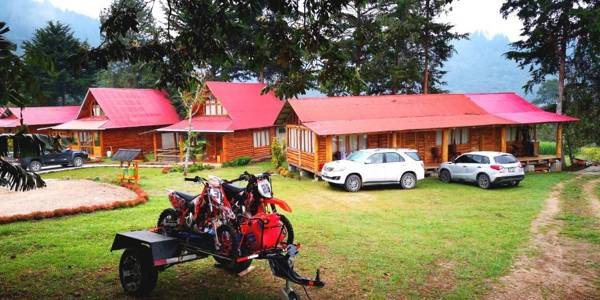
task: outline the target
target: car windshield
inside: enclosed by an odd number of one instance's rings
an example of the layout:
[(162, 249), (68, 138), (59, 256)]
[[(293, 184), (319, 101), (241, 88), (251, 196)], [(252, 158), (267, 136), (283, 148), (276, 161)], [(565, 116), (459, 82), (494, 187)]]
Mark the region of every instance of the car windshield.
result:
[(358, 151), (354, 152), (349, 156), (345, 159), (352, 161), (361, 161), (365, 159), (369, 156), (370, 153), (363, 151)]
[(494, 159), (496, 163), (501, 164), (508, 164), (517, 163), (518, 161), (513, 155), (509, 154), (502, 154), (504, 155), (495, 156)]
[(416, 152), (405, 152), (405, 154), (412, 158), (412, 159), (416, 161), (420, 161), (422, 160), (418, 153)]

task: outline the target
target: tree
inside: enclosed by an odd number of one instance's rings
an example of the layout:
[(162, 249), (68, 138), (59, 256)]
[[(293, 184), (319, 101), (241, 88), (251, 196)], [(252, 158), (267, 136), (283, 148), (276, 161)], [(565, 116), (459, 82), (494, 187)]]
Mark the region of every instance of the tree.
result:
[[(167, 16), (165, 26), (160, 28), (160, 36), (143, 44), (122, 42), (123, 37), (141, 30), (139, 13), (141, 8), (129, 5), (111, 5), (106, 18), (102, 23), (101, 31), (105, 38), (101, 46), (81, 56), (81, 61), (91, 60), (104, 69), (110, 61), (149, 62), (156, 63), (159, 70), (161, 87), (185, 88), (186, 80), (194, 72), (199, 70), (208, 75), (206, 79), (227, 78), (236, 74), (236, 66), (241, 66), (245, 76), (263, 77), (281, 98), (292, 97), (304, 92), (314, 86), (317, 53), (326, 42), (324, 35), (332, 25), (330, 21), (332, 14), (340, 12), (347, 0), (320, 1), (308, 1), (300, 2), (291, 0), (283, 1), (198, 1), (166, 0), (163, 5)], [(158, 1), (147, 1), (146, 8)], [(265, 72), (265, 63), (269, 66), (269, 72)]]
[(551, 79), (543, 82), (540, 86), (536, 94), (536, 98), (535, 98), (532, 103), (545, 109), (552, 107), (555, 112), (555, 106), (558, 99), (558, 81), (555, 79)]
[(436, 21), (438, 17), (447, 11), (451, 0), (410, 0), (398, 1), (385, 0), (381, 1), (352, 1), (334, 19), (337, 25), (330, 38), (330, 48), (322, 52), (322, 67), (318, 78), (321, 90), (330, 95), (384, 94), (441, 92), (441, 78), (445, 72), (442, 70), (444, 63), (454, 52), (452, 41), (467, 36), (452, 32), (452, 25)]
[(185, 110), (186, 118), (188, 122), (187, 139), (185, 151), (184, 170), (184, 175), (187, 175), (188, 169), (191, 153), (191, 146), (193, 135), (193, 129), (192, 122), (193, 116), (197, 114), (201, 107), (203, 103), (204, 99), (202, 95), (205, 85), (203, 80), (198, 80), (195, 77), (190, 84), (191, 90), (187, 90), (179, 91), (181, 102)]
[[(159, 76), (156, 64), (140, 62), (134, 63), (126, 60), (110, 62), (106, 69), (99, 71), (97, 75), (97, 82), (98, 86), (118, 87), (153, 88), (158, 86), (160, 76)], [(121, 7), (119, 6), (132, 7), (139, 12), (136, 14), (140, 24), (140, 30), (137, 32), (129, 32), (121, 37), (121, 43), (135, 45), (144, 45), (158, 38), (159, 33), (150, 8), (145, 6), (145, 0), (114, 0), (111, 6)], [(100, 18), (102, 23), (110, 17), (111, 7), (102, 11)]]
[(69, 26), (61, 23), (49, 21), (46, 27), (36, 30), (32, 40), (23, 42), (24, 54), (24, 62), (28, 70), (36, 79), (42, 91), (41, 98), (36, 95), (29, 95), (37, 104), (52, 105), (64, 105), (70, 103), (78, 103), (84, 96), (88, 88), (93, 85), (96, 71), (92, 65), (84, 65), (79, 69), (74, 68), (73, 57), (83, 51), (87, 51), (89, 47), (86, 42), (81, 42), (75, 38)]
[(543, 82), (548, 75), (558, 76), (558, 98), (556, 104), (556, 113), (562, 114), (565, 95), (565, 83), (568, 55), (567, 48), (573, 44), (583, 32), (578, 12), (594, 2), (590, 0), (506, 0), (500, 10), (505, 18), (515, 12), (524, 25), (521, 31), (522, 40), (512, 43), (513, 50), (506, 53), (507, 58), (517, 61), (522, 68), (528, 67), (532, 77), (524, 88), (530, 92), (534, 85)]

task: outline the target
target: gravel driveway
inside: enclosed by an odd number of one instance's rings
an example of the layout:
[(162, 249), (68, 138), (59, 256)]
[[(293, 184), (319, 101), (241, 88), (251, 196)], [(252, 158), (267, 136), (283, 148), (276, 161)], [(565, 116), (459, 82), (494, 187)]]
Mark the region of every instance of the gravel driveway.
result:
[(46, 180), (47, 187), (24, 192), (19, 192), (9, 191), (4, 188), (0, 188), (0, 216), (9, 216), (19, 214), (25, 214), (42, 211), (50, 211), (63, 208), (72, 208), (133, 199), (137, 196), (133, 191), (119, 186), (87, 180)]

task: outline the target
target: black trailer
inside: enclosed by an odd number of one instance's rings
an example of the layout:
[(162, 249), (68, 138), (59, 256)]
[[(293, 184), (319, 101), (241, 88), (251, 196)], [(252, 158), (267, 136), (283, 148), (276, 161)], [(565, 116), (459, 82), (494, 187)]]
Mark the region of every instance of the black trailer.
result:
[(320, 280), (319, 269), (314, 280), (302, 277), (293, 270), (293, 259), (297, 254), (299, 246), (290, 244), (285, 250), (270, 250), (243, 257), (230, 258), (218, 255), (214, 249), (213, 238), (208, 234), (182, 231), (166, 235), (151, 231), (131, 231), (116, 234), (111, 251), (124, 249), (119, 266), (119, 275), (122, 286), (127, 294), (138, 296), (142, 296), (151, 292), (156, 285), (158, 273), (174, 265), (212, 256), (224, 260), (240, 262), (256, 259), (267, 259), (274, 276), (282, 278), (286, 280), (285, 286), (281, 292), (289, 299), (299, 299), (298, 295), (290, 286), (290, 282), (304, 286), (323, 287), (325, 283)]

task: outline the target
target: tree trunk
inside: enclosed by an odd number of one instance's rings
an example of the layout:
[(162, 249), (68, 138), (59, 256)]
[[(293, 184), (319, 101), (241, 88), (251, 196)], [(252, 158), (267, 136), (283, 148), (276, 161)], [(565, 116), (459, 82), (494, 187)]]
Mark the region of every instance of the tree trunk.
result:
[[(559, 69), (558, 88), (558, 96), (556, 108), (556, 113), (562, 116), (563, 112), (563, 105), (565, 97), (564, 88), (565, 84), (566, 66), (566, 42), (563, 38), (560, 45)], [(561, 151), (561, 162), (564, 170), (566, 166), (564, 151)], [(563, 136), (565, 135), (563, 131)], [(562, 149), (564, 150), (564, 145)]]
[(187, 145), (185, 153), (184, 168), (184, 175), (187, 176), (188, 172), (189, 161), (190, 155), (190, 150), (192, 134), (192, 114), (193, 104), (191, 104), (189, 108), (188, 115), (188, 128)]
[(430, 21), (431, 23), (430, 17), (431, 19), (430, 12), (430, 2), (431, 1), (427, 0), (425, 5), (426, 17), (426, 22), (424, 30), (425, 37), (424, 38), (424, 63), (423, 86), (423, 93), (428, 95), (429, 91), (429, 30), (428, 25)]
[(259, 83), (264, 83), (265, 81), (264, 69), (261, 68), (260, 72), (259, 70), (258, 79)]

